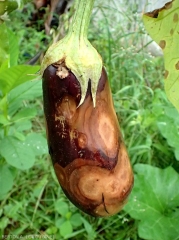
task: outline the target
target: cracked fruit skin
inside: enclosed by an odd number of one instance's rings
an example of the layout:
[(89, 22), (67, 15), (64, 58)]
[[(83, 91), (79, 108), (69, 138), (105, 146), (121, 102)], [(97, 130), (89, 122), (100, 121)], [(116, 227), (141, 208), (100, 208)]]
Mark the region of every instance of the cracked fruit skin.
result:
[(90, 215), (102, 217), (114, 215), (122, 209), (133, 186), (133, 174), (127, 152), (123, 142), (114, 108), (110, 89), (105, 69), (103, 67), (99, 81), (96, 96), (96, 107), (94, 108), (90, 89), (90, 81), (89, 81), (87, 93), (84, 102), (78, 107), (81, 97), (80, 85), (73, 73), (69, 71), (67, 77), (61, 79), (56, 75), (57, 69), (54, 65), (50, 65), (44, 72), (43, 77), (43, 89), (44, 109), (46, 121), (46, 126), (49, 151), (58, 180), (64, 192), (74, 205)]

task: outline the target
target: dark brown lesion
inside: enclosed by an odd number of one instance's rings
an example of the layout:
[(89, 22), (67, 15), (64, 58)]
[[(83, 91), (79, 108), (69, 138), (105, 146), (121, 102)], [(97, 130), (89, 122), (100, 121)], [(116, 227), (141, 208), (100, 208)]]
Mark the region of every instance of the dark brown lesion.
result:
[(166, 3), (162, 8), (156, 9), (150, 12), (145, 13), (145, 15), (146, 15), (153, 18), (158, 18), (159, 13), (162, 11), (168, 10), (168, 9), (172, 8), (172, 3), (173, 1)]
[(162, 40), (159, 42), (159, 46), (163, 49), (165, 49), (166, 45), (166, 41), (164, 40)]
[(177, 61), (177, 63), (175, 65), (175, 69), (178, 70), (179, 70), (179, 61)]

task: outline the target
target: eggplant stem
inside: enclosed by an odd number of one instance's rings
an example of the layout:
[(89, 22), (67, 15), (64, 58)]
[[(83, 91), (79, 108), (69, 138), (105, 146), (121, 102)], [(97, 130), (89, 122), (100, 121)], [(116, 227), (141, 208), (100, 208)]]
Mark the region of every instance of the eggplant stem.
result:
[[(47, 51), (42, 62), (41, 68), (41, 72), (42, 76), (47, 67), (55, 64), (64, 62), (66, 68), (70, 70), (75, 76), (80, 84), (81, 90), (81, 97), (80, 101), (79, 106), (84, 103), (88, 87), (88, 83), (90, 79), (91, 83), (91, 92), (93, 103), (94, 108), (96, 104), (96, 94), (99, 80), (101, 76), (102, 68), (102, 58), (96, 50), (87, 39), (87, 34), (91, 15), (94, 3), (94, 0), (76, 0), (75, 5), (75, 11), (73, 19), (68, 32), (66, 36), (62, 39), (56, 43), (52, 44)], [(60, 77), (64, 78), (67, 74), (59, 72)]]
[(72, 23), (69, 28), (69, 34), (75, 34), (79, 39), (80, 40), (82, 38), (87, 38), (87, 34), (90, 21), (92, 11), (94, 3), (94, 0), (76, 0), (75, 3), (75, 14), (73, 18)]

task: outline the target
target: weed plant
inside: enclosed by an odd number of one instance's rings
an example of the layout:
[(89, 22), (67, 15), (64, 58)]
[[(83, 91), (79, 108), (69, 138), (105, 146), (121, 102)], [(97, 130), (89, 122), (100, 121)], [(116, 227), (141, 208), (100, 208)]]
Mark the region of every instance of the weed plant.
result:
[[(110, 239), (121, 240), (138, 240), (142, 239), (157, 240), (174, 240), (178, 233), (177, 226), (173, 235), (169, 235), (178, 223), (178, 204), (169, 205), (168, 200), (162, 203), (161, 187), (167, 198), (179, 199), (178, 193), (174, 194), (175, 190), (173, 187), (179, 179), (179, 153), (178, 149), (179, 143), (178, 129), (179, 125), (179, 114), (168, 101), (164, 92), (163, 82), (164, 76), (164, 66), (163, 57), (153, 57), (141, 43), (145, 33), (142, 23), (141, 16), (134, 14), (136, 5), (128, 8), (127, 12), (122, 12), (118, 3), (114, 1), (112, 6), (108, 6), (108, 1), (97, 1), (94, 11), (89, 32), (89, 39), (102, 56), (109, 78), (113, 95), (114, 104), (127, 148), (136, 177), (135, 187), (127, 205), (120, 213), (110, 218), (101, 219), (90, 217), (80, 211), (67, 200), (58, 184), (48, 153), (45, 135), (45, 127), (43, 115), (41, 79), (26, 82), (15, 87), (6, 93), (7, 101), (3, 106), (4, 97), (1, 98), (0, 121), (1, 126), (0, 133), (0, 148), (1, 182), (3, 186), (0, 196), (1, 201), (0, 216), (0, 235), (5, 236), (1, 239), (11, 239), (12, 235), (22, 239), (44, 239), (51, 239), (106, 240)], [(33, 6), (29, 3), (24, 10), (13, 12), (11, 16), (12, 22), (8, 25), (18, 38), (19, 44), (19, 53), (18, 64), (25, 63), (40, 51), (44, 51), (48, 47), (42, 43), (46, 37), (43, 31), (39, 33), (34, 26), (27, 26)], [(163, 225), (166, 230), (162, 236), (163, 228), (159, 229), (157, 224), (158, 220), (158, 214), (140, 216), (141, 209), (147, 212), (150, 207), (158, 213), (165, 214), (165, 222), (170, 221), (171, 227)], [(71, 11), (60, 17), (60, 38), (65, 33), (70, 21)], [(152, 232), (149, 228), (151, 224), (142, 225), (140, 221), (146, 222), (142, 219), (152, 220), (154, 224)], [(142, 208), (134, 212), (136, 198), (141, 200)], [(15, 152), (20, 158), (9, 156), (8, 152), (18, 148), (20, 152)], [(47, 44), (56, 38), (55, 31), (48, 39)], [(15, 137), (22, 144), (26, 144), (25, 153), (23, 147), (13, 140)], [(167, 191), (162, 184), (173, 183)], [(6, 110), (10, 119), (8, 123), (4, 118)], [(161, 200), (162, 209), (158, 210), (157, 202)], [(24, 168), (19, 164), (18, 159), (24, 162)], [(147, 202), (148, 197), (152, 196), (152, 200)], [(147, 173), (142, 175), (143, 168)], [(149, 190), (147, 186), (155, 186)], [(12, 142), (8, 146), (8, 141)], [(152, 183), (156, 179), (157, 183)]]

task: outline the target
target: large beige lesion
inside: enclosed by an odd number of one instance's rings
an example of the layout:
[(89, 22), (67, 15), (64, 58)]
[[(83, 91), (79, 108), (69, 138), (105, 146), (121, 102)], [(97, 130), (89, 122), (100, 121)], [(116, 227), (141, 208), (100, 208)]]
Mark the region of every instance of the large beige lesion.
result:
[(109, 216), (113, 215), (121, 210), (127, 199), (127, 197), (133, 185), (133, 175), (128, 156), (125, 148), (123, 144), (121, 144), (118, 154), (118, 162), (113, 170), (109, 170), (101, 167), (89, 160), (80, 159), (76, 159), (70, 164), (63, 169), (56, 164), (55, 167), (58, 178), (61, 185), (78, 204), (82, 206), (83, 209), (87, 209), (90, 205), (90, 210), (93, 215), (102, 216)]
[(95, 109), (94, 109), (90, 119), (90, 126), (89, 126), (92, 138), (92, 142), (96, 149), (102, 149), (103, 152), (110, 158), (115, 158), (117, 154), (118, 147), (119, 133), (117, 123), (114, 118), (110, 110), (110, 108), (106, 108), (106, 103), (107, 102), (102, 99), (101, 98), (100, 102)]
[(119, 132), (118, 123), (115, 112), (114, 111), (112, 99), (108, 83), (107, 81), (103, 90), (97, 94), (96, 101), (96, 107), (94, 108), (90, 108), (85, 116), (86, 117), (86, 121), (84, 123), (84, 128), (87, 133), (89, 134), (86, 135), (91, 137), (88, 140), (88, 148), (92, 151), (102, 150), (105, 154), (107, 157), (112, 158), (116, 157), (118, 148), (118, 141), (120, 137)]

